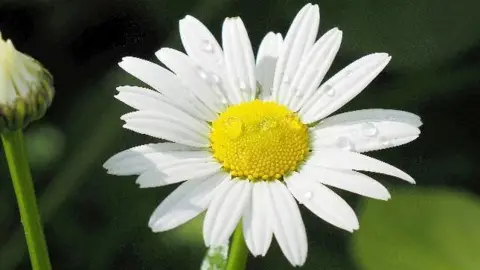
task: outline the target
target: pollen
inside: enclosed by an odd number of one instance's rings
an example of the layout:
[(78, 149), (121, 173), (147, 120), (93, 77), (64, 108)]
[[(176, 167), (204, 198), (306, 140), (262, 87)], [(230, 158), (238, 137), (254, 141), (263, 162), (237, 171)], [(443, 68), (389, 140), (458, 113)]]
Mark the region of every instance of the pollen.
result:
[(253, 101), (231, 106), (218, 117), (212, 124), (212, 130), (210, 134), (211, 148), (214, 157), (222, 164), (223, 168), (233, 176), (254, 181), (266, 181), (280, 179), (285, 175), (295, 170), (305, 159), (309, 152), (309, 136), (308, 127), (302, 123), (297, 114), (285, 107), (274, 102), (255, 100)]

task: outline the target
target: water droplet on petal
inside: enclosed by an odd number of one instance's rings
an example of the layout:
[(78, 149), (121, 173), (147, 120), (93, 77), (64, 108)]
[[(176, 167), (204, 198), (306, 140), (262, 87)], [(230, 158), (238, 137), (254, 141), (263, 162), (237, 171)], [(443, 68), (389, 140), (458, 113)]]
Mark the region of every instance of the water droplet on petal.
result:
[(379, 141), (383, 146), (387, 147), (391, 146), (391, 142), (386, 138), (382, 136), (383, 137), (379, 137)]
[(330, 85), (325, 85), (325, 89), (326, 93), (327, 96), (332, 97), (335, 95), (335, 89)]
[(248, 91), (247, 86), (245, 82), (240, 80), (239, 83), (239, 87), (242, 92), (246, 92)]
[(341, 149), (344, 150), (348, 151), (352, 151), (354, 149), (354, 145), (352, 141), (348, 138), (343, 136), (341, 136), (337, 138), (336, 142), (336, 146)]
[(378, 130), (375, 126), (374, 124), (370, 123), (365, 123), (361, 125), (362, 134), (369, 137), (377, 136), (376, 135), (378, 134)]
[(213, 51), (213, 47), (212, 43), (208, 40), (204, 40), (206, 41), (203, 41), (203, 48), (202, 48), (205, 52), (212, 53)]
[(304, 194), (304, 198), (307, 200), (311, 200), (313, 197), (313, 193), (309, 191)]
[(212, 77), (211, 75), (213, 82), (213, 83), (218, 84), (220, 81), (220, 77), (218, 75), (214, 74), (212, 74)]
[(208, 76), (206, 72), (201, 68), (203, 67), (198, 66), (197, 67), (196, 66), (197, 72), (199, 76), (200, 77), (205, 80), (209, 77)]
[(395, 116), (389, 115), (388, 117), (387, 115), (387, 120), (390, 121), (395, 121), (396, 120)]
[(241, 81), (239, 81), (239, 88), (244, 89), (246, 88), (246, 86), (245, 82)]
[(304, 95), (302, 91), (298, 89), (296, 89), (294, 94), (295, 96), (296, 97), (300, 99), (304, 97)]

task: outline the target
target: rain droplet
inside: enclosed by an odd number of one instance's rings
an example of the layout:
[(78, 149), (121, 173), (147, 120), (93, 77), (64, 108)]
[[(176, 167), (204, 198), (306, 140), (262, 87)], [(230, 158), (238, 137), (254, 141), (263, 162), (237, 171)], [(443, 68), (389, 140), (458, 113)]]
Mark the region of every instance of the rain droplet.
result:
[(241, 91), (246, 91), (247, 89), (246, 83), (243, 81), (239, 81), (239, 87)]
[(313, 197), (313, 193), (309, 191), (304, 194), (304, 198), (307, 200), (311, 200)]
[(236, 118), (229, 118), (226, 122), (226, 133), (232, 138), (237, 138), (242, 134), (243, 130), (243, 125), (242, 121)]
[(208, 76), (207, 75), (205, 72), (201, 71), (200, 70), (199, 75), (202, 79), (206, 80)]
[(208, 77), (207, 73), (199, 66), (196, 67), (198, 75), (203, 79), (206, 80)]
[(265, 131), (269, 130), (278, 126), (278, 123), (275, 121), (269, 120), (265, 120), (263, 121), (259, 124), (260, 126), (260, 130)]
[(344, 150), (350, 151), (353, 150), (354, 146), (351, 140), (346, 137), (342, 136), (341, 136), (337, 138), (336, 142), (336, 146), (341, 149)]
[(395, 121), (396, 119), (394, 116), (390, 115), (388, 117), (387, 115), (387, 120), (390, 121)]
[(213, 51), (213, 47), (212, 43), (208, 40), (204, 40), (206, 41), (203, 41), (203, 48), (202, 48), (205, 52), (212, 53)]
[(333, 87), (330, 85), (325, 85), (325, 89), (327, 96), (332, 97), (335, 95), (335, 91)]
[(211, 76), (214, 83), (217, 84), (220, 82), (220, 77), (217, 75), (216, 74), (212, 74), (212, 76)]
[(295, 96), (296, 97), (300, 99), (304, 97), (304, 95), (302, 91), (298, 89), (296, 89), (294, 94)]
[(382, 136), (383, 137), (379, 137), (379, 141), (383, 146), (387, 147), (391, 145), (391, 142), (386, 138)]
[(378, 134), (378, 129), (371, 123), (365, 123), (361, 125), (362, 134), (368, 137), (372, 137)]

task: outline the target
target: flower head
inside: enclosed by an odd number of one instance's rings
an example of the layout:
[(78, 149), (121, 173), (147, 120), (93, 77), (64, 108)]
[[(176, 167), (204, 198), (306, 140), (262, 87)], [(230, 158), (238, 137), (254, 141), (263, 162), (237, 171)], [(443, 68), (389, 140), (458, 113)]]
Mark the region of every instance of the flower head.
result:
[(4, 41), (0, 33), (0, 132), (7, 130), (16, 130), (24, 127), (33, 121), (43, 117), (53, 98), (54, 92), (52, 75), (37, 61), (29, 56), (17, 51), (10, 40)]
[(388, 190), (378, 182), (359, 171), (374, 172), (394, 176), (413, 183), (413, 179), (403, 171), (361, 153), (397, 146), (411, 141), (419, 136), (420, 118), (413, 114), (401, 111), (381, 109), (361, 110), (330, 116), (364, 89), (386, 66), (391, 57), (385, 53), (376, 53), (360, 58), (321, 84), (340, 46), (343, 33), (335, 27), (316, 40), (319, 22), (319, 8), (308, 3), (296, 16), (284, 39), (280, 34), (268, 33), (262, 41), (255, 59), (247, 32), (241, 18), (227, 18), (222, 27), (222, 48), (205, 26), (190, 15), (180, 21), (180, 34), (187, 54), (168, 48), (161, 49), (155, 54), (167, 68), (138, 58), (126, 57), (119, 65), (155, 90), (132, 86), (119, 86), (117, 98), (137, 110), (122, 116), (125, 128), (168, 141), (138, 146), (116, 154), (103, 165), (111, 175), (139, 175), (136, 182), (142, 187), (156, 187), (185, 181), (161, 203), (151, 216), (149, 226), (156, 232), (168, 230), (181, 225), (206, 210), (203, 231), (206, 246), (225, 244), (238, 223), (242, 221), (246, 244), (254, 256), (265, 255), (274, 235), (287, 259), (294, 265), (303, 265), (307, 255), (307, 242), (305, 229), (296, 200), (324, 220), (347, 231), (353, 231), (359, 228), (357, 217), (351, 207), (327, 186), (346, 190), (376, 199), (386, 200), (390, 198)]

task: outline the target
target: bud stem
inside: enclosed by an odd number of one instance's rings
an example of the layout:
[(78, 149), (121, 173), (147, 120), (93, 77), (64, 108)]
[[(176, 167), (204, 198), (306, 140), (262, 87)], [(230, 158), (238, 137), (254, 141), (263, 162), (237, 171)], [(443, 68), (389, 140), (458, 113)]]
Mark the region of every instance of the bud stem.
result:
[(51, 266), (44, 234), (37, 205), (34, 188), (25, 149), (23, 133), (21, 129), (10, 132), (4, 132), (1, 136), (9, 168), (17, 199), (20, 215), (24, 230), (33, 270), (51, 270)]
[(248, 254), (248, 250), (246, 246), (243, 234), (243, 230), (240, 222), (237, 227), (233, 236), (232, 243), (230, 249), (226, 270), (244, 270), (246, 265)]

